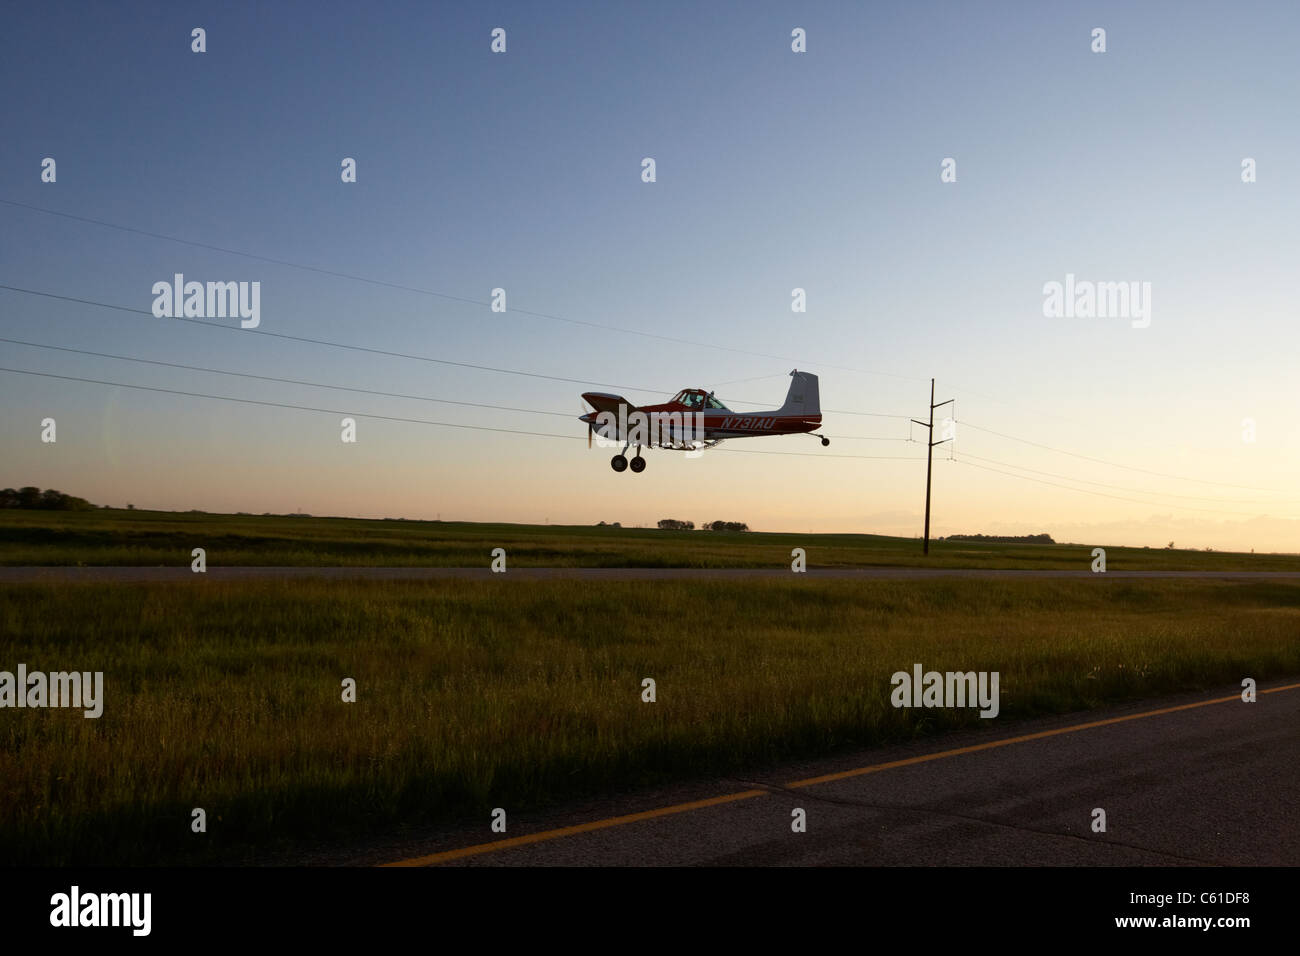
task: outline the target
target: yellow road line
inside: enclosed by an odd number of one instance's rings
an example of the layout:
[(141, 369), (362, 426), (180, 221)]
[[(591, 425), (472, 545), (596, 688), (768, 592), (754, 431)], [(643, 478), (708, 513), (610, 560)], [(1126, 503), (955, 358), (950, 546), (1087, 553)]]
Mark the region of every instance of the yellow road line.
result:
[[(788, 788), (800, 788), (850, 778), (884, 770), (927, 762), (974, 752), (993, 749), (1013, 744), (1079, 731), (1231, 701), (1240, 701), (1240, 693), (1229, 696), (1080, 724), (934, 753), (806, 779), (784, 785)], [(1300, 688), (1300, 683), (1260, 691), (1259, 693), (1269, 693)]]
[(502, 849), (557, 839), (563, 837), (723, 804), (768, 794), (769, 790), (753, 789), (745, 791), (582, 824), (457, 849), (390, 863), (382, 866), (421, 866), (449, 861)]
[[(519, 846), (554, 840), (569, 836), (730, 803), (770, 794), (765, 788), (744, 791), (576, 825), (485, 843), (384, 864), (385, 867), (418, 867), (447, 862)], [(873, 773), (1070, 733), (1232, 701), (1240, 701), (1240, 693), (1228, 696), (1079, 724), (933, 753), (805, 779), (783, 785), (787, 789), (797, 789)], [(1258, 691), (1267, 694), (1300, 688), (1300, 682)]]

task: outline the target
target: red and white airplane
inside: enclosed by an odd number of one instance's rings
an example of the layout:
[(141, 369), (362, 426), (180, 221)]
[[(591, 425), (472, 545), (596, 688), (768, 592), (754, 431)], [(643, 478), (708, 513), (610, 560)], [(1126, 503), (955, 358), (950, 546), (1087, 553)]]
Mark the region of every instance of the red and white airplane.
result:
[[(709, 392), (699, 389), (684, 389), (667, 403), (637, 407), (620, 396), (599, 392), (583, 393), (582, 398), (595, 410), (580, 416), (579, 420), (588, 424), (589, 447), (594, 433), (606, 440), (623, 441), (623, 450), (611, 459), (613, 471), (624, 472), (629, 466), (635, 474), (645, 469), (642, 446), (681, 451), (701, 451), (727, 439), (758, 436), (813, 433), (821, 424), (818, 378), (815, 374), (793, 370), (790, 374), (793, 380), (783, 405), (774, 411), (735, 412), (728, 409)], [(631, 445), (636, 445), (637, 452), (630, 462), (624, 455)], [(829, 438), (817, 435), (824, 446), (829, 444)]]

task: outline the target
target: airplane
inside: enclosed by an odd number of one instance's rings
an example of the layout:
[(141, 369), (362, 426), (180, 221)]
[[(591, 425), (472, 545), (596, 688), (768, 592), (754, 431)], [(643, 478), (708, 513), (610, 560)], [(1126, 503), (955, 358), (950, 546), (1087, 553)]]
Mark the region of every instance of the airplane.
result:
[[(595, 410), (578, 417), (588, 428), (589, 448), (594, 433), (599, 432), (603, 439), (624, 440), (622, 451), (611, 459), (611, 468), (620, 473), (630, 468), (635, 473), (641, 473), (647, 465), (641, 454), (642, 446), (681, 451), (702, 451), (728, 439), (769, 435), (812, 434), (828, 447), (829, 439), (814, 432), (821, 424), (818, 376), (795, 369), (789, 373), (793, 379), (783, 405), (774, 411), (733, 412), (717, 399), (713, 392), (698, 388), (684, 389), (666, 403), (637, 407), (620, 396), (601, 392), (585, 392), (581, 397)], [(629, 463), (625, 453), (633, 443), (637, 446), (636, 454)]]

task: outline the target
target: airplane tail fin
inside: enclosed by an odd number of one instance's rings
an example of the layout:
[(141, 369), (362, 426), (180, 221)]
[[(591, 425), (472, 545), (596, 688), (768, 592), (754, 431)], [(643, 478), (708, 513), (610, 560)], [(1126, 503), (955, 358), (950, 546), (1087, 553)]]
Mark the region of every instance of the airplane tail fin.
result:
[(821, 414), (818, 376), (812, 373), (791, 370), (792, 381), (784, 403), (778, 413), (784, 415), (795, 415), (820, 419)]

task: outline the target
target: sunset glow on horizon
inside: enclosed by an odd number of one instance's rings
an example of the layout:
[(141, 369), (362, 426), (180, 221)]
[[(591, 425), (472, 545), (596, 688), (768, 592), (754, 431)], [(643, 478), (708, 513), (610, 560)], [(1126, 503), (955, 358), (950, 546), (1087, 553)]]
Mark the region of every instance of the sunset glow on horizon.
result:
[[(1300, 448), (1295, 281), (1300, 208), (1300, 142), (1289, 75), (1300, 9), (1194, 4), (1094, 4), (1085, 14), (1035, 5), (805, 8), (775, 3), (659, 6), (498, 4), (409, 12), (418, 26), (403, 30), (331, 2), (303, 22), (292, 9), (241, 4), (203, 15), (207, 51), (191, 52), (192, 11), (160, 5), (149, 15), (96, 7), (12, 10), (0, 47), (7, 100), (0, 235), (0, 486), (55, 488), (102, 505), (149, 509), (652, 527), (660, 519), (745, 521), (753, 530), (920, 535), (925, 498), (925, 420), (934, 383), (936, 438), (931, 534), (1052, 535), (1058, 542), (1300, 553)], [(608, 448), (588, 449), (582, 392), (602, 389), (647, 405), (699, 386), (741, 412), (780, 407), (794, 368), (819, 375), (826, 449), (807, 435), (732, 439), (697, 458), (650, 449), (644, 474), (613, 473)], [(185, 297), (154, 291), (175, 279), (237, 284), (258, 318), (174, 316)], [(509, 31), (504, 54), (489, 48), (495, 27)], [(806, 30), (807, 52), (791, 51), (793, 28)], [(342, 418), (354, 418), (356, 442), (341, 441)], [(42, 441), (43, 420), (57, 421), (57, 442)]]

